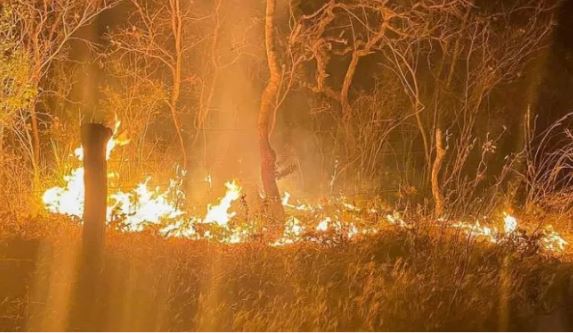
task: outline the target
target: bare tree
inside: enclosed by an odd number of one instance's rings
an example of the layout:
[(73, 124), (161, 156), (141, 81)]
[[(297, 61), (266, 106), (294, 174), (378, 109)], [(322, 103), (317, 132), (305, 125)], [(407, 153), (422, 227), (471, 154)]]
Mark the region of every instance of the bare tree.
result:
[(261, 176), (264, 190), (274, 216), (281, 219), (284, 214), (283, 209), (280, 199), (280, 195), (276, 180), (276, 155), (270, 143), (271, 130), (271, 121), (276, 108), (279, 94), (279, 89), (281, 78), (281, 71), (275, 45), (275, 28), (274, 20), (276, 5), (276, 0), (266, 0), (265, 23), (265, 42), (269, 76), (266, 86), (261, 96), (261, 101), (258, 119), (258, 131), (259, 147), (261, 162)]
[[(205, 37), (194, 34), (190, 34), (187, 28), (190, 22), (202, 20), (206, 17), (194, 17), (193, 7), (178, 0), (160, 1), (152, 1), (130, 0), (134, 10), (123, 29), (112, 33), (110, 37), (114, 46), (114, 52), (121, 58), (125, 58), (127, 62), (134, 61), (140, 66), (145, 67), (144, 76), (140, 79), (153, 81), (155, 86), (168, 86), (166, 97), (164, 101), (169, 111), (176, 135), (181, 153), (183, 166), (188, 167), (186, 140), (184, 134), (185, 129), (180, 120), (180, 114), (185, 108), (181, 101), (182, 90), (186, 82), (184, 62), (189, 56), (190, 51), (204, 41)], [(138, 68), (134, 71), (143, 73)]]
[[(447, 66), (443, 72), (434, 74), (438, 78), (437, 95), (431, 103), (436, 113), (431, 124), (433, 128), (440, 126), (440, 122), (446, 126), (449, 155), (444, 164), (442, 187), (447, 194), (446, 201), (453, 208), (457, 206), (466, 209), (481, 185), (487, 180), (488, 160), (495, 156), (496, 143), (505, 132), (504, 124), (498, 124), (495, 134), (480, 129), (479, 118), (496, 107), (487, 102), (495, 91), (523, 76), (528, 62), (545, 47), (553, 27), (552, 21), (557, 2), (547, 1), (520, 0), (511, 2), (509, 6), (485, 8), (471, 7), (459, 22), (455, 33), (451, 34), (442, 56)], [(468, 163), (473, 157), (478, 159), (479, 163)], [(440, 119), (453, 119), (447, 123)]]
[[(362, 0), (332, 0), (306, 4), (304, 10), (293, 11), (289, 41), (289, 50), (310, 75), (299, 75), (296, 83), (335, 102), (340, 112), (339, 120), (345, 132), (343, 142), (350, 143), (360, 137), (362, 128), (353, 129), (354, 120), (361, 117), (355, 108), (364, 106), (361, 94), (354, 87), (356, 72), (364, 58), (374, 59), (385, 73), (377, 74), (387, 80), (390, 73), (400, 83), (402, 90), (399, 94), (409, 101), (410, 107), (404, 108), (387, 96), (385, 106), (392, 108), (400, 108), (406, 119), (412, 118), (418, 133), (416, 141), (423, 149), (425, 171), (418, 173), (426, 190), (441, 188), (447, 195), (444, 200), (464, 201), (484, 178), (487, 162), (479, 163), (473, 180), (468, 180), (468, 159), (478, 153), (474, 147), (482, 139), (486, 158), (491, 153), (492, 136), (479, 134), (476, 122), (490, 106), (485, 103), (493, 91), (521, 77), (527, 62), (545, 45), (552, 28), (552, 18), (557, 1), (513, 0), (499, 6), (467, 0), (426, 0), (414, 2)], [(447, 154), (443, 161), (433, 134), (439, 129), (444, 129)], [(355, 160), (356, 144), (345, 154), (352, 164)], [(387, 126), (390, 131), (410, 126), (410, 122), (402, 121), (395, 126)], [(443, 177), (431, 173), (436, 164), (441, 166)], [(343, 67), (342, 74), (333, 75), (333, 68), (340, 69), (341, 63)]]
[[(431, 167), (431, 142), (422, 113), (425, 109), (420, 85), (418, 64), (423, 52), (434, 40), (447, 37), (450, 22), (444, 17), (459, 16), (468, 5), (466, 1), (454, 0), (444, 1), (426, 0), (411, 4), (397, 2), (367, 0), (363, 1), (325, 1), (323, 5), (311, 12), (295, 15), (290, 42), (290, 46), (302, 61), (314, 65), (314, 82), (299, 82), (303, 85), (334, 100), (340, 105), (342, 122), (345, 129), (345, 140), (353, 141), (356, 135), (352, 130), (353, 109), (351, 95), (355, 74), (362, 59), (373, 56), (378, 57), (384, 68), (398, 78), (412, 106), (409, 116), (414, 118), (422, 141), (428, 172)], [(329, 72), (336, 61), (345, 63), (342, 78), (338, 83)]]
[(29, 121), (30, 127), (28, 135), (31, 148), (30, 158), (36, 186), (39, 179), (39, 169), (41, 146), (41, 136), (40, 123), (37, 106), (43, 97), (42, 90), (42, 82), (48, 74), (53, 63), (65, 58), (66, 47), (72, 39), (77, 38), (76, 34), (78, 30), (87, 25), (103, 11), (115, 5), (117, 1), (113, 0), (88, 0), (84, 1), (70, 0), (51, 1), (47, 0), (38, 1), (28, 0), (9, 0), (3, 5), (11, 8), (17, 21), (15, 24), (18, 28), (18, 41), (30, 59), (30, 82), (38, 91), (36, 102), (31, 105), (22, 115), (27, 122)]
[(18, 19), (13, 11), (12, 7), (8, 6), (3, 8), (3, 10), (0, 14), (0, 76), (1, 80), (0, 91), (0, 161), (4, 159), (4, 137), (6, 128), (16, 130), (16, 126), (15, 121), (19, 113), (24, 110), (28, 110), (36, 97), (37, 92), (36, 87), (32, 86), (29, 60), (25, 51), (20, 44), (18, 38), (17, 23)]

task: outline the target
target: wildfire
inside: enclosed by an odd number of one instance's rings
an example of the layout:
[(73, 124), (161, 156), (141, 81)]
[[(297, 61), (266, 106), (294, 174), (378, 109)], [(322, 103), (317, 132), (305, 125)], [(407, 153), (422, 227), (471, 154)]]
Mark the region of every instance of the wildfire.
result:
[[(161, 191), (158, 187), (152, 190), (148, 189), (149, 178), (137, 185), (133, 191), (126, 193), (120, 191), (110, 194), (107, 212), (107, 220), (111, 221), (116, 216), (122, 216), (124, 226), (127, 231), (142, 231), (145, 224), (156, 224), (165, 219), (173, 219), (183, 214), (172, 201), (168, 198), (170, 194), (178, 191), (179, 182), (171, 181), (169, 188), (165, 191)], [(82, 218), (84, 206), (84, 167), (78, 167), (63, 177), (65, 182), (63, 187), (56, 186), (48, 189), (44, 192), (42, 199), (47, 210), (52, 213), (67, 215), (77, 218)], [(109, 159), (114, 148), (127, 144), (130, 140), (117, 138), (117, 133), (119, 132), (120, 122), (116, 122), (113, 136), (108, 142), (106, 148), (106, 159)], [(74, 154), (79, 161), (83, 161), (83, 150), (81, 146), (74, 150)]]
[(65, 186), (63, 187), (54, 187), (47, 189), (43, 195), (42, 199), (47, 210), (52, 213), (67, 215), (77, 217), (82, 217), (84, 206), (84, 168), (77, 168), (68, 175), (64, 176)]
[(234, 212), (228, 212), (230, 208), (232, 203), (240, 197), (241, 189), (235, 181), (230, 181), (225, 184), (227, 191), (223, 198), (222, 197), (218, 205), (208, 206), (208, 211), (202, 223), (216, 223), (220, 226), (226, 226), (230, 220), (237, 214)]
[[(193, 216), (181, 209), (180, 203), (184, 197), (180, 180), (171, 180), (167, 189), (163, 190), (159, 187), (149, 187), (152, 178), (148, 177), (129, 192), (117, 191), (109, 195), (107, 214), (107, 222), (118, 222), (122, 230), (130, 232), (139, 232), (152, 225), (159, 225), (159, 233), (165, 237), (214, 240), (231, 244), (244, 242), (252, 238), (256, 232), (250, 221), (243, 221), (242, 225), (233, 225), (228, 223), (238, 215), (232, 210), (232, 206), (241, 196), (241, 188), (235, 180), (224, 183), (226, 191), (217, 204), (208, 204), (204, 217)], [(282, 237), (270, 244), (274, 246), (284, 246), (304, 241), (321, 242), (324, 238), (333, 236), (349, 240), (354, 239), (360, 235), (372, 235), (383, 231), (384, 227), (392, 227), (404, 229), (412, 228), (414, 224), (404, 219), (399, 212), (393, 211), (384, 214), (375, 208), (363, 209), (341, 197), (330, 199), (336, 208), (335, 213), (328, 212), (322, 205), (299, 202), (291, 203), (291, 194), (285, 191), (282, 198), (282, 205), (293, 213), (311, 216), (310, 221), (301, 221), (298, 217), (290, 216), (285, 220)], [(45, 191), (42, 198), (47, 210), (52, 213), (66, 215), (81, 219), (84, 205), (84, 169), (80, 166), (63, 177), (65, 185), (61, 187), (52, 187)], [(443, 219), (439, 221), (452, 228), (459, 229), (471, 236), (493, 243), (498, 243), (505, 239), (519, 239), (517, 218), (504, 212), (502, 232), (494, 226), (485, 225), (478, 221), (471, 223), (460, 221), (451, 222)], [(541, 231), (539, 243), (547, 251), (562, 252), (568, 243), (549, 225)], [(125, 144), (129, 141), (114, 136), (107, 145), (107, 158), (109, 159), (115, 147)], [(81, 161), (83, 157), (83, 151), (81, 147), (75, 150), (75, 156)], [(212, 179), (209, 174), (205, 179), (212, 187)], [(117, 122), (114, 134), (118, 132), (120, 126)]]
[(516, 218), (506, 213), (504, 213), (504, 230), (506, 234), (512, 234), (517, 228), (517, 222)]
[(288, 192), (284, 192), (283, 196), (281, 200), (282, 204), (285, 208), (289, 208), (301, 211), (310, 212), (312, 212), (323, 207), (319, 207), (321, 206), (314, 207), (311, 205), (304, 203), (291, 204), (289, 201), (290, 201), (291, 194)]
[(151, 191), (148, 187), (149, 177), (144, 182), (140, 183), (131, 193), (118, 192), (111, 194), (112, 207), (108, 209), (108, 214), (124, 216), (124, 226), (129, 231), (142, 231), (146, 224), (158, 224), (166, 219), (175, 219), (183, 215), (183, 212), (174, 204), (169, 199), (170, 194), (177, 192), (180, 183), (172, 180), (167, 191), (162, 191), (157, 187)]

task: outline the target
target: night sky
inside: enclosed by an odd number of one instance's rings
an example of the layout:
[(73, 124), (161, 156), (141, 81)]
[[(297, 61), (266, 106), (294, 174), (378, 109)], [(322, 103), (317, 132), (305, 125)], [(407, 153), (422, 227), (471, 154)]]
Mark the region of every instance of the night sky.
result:
[(543, 73), (543, 77), (538, 92), (539, 92), (537, 110), (538, 118), (537, 125), (538, 133), (555, 121), (568, 113), (573, 112), (573, 0), (565, 0), (561, 9), (548, 58)]

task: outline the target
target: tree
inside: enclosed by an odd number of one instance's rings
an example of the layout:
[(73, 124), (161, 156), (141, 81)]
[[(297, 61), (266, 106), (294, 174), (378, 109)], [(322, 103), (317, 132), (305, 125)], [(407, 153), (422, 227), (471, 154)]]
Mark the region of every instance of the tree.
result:
[(28, 60), (30, 69), (29, 76), (30, 85), (37, 91), (36, 98), (22, 115), (23, 120), (30, 123), (27, 135), (30, 142), (30, 156), (34, 177), (35, 187), (39, 181), (40, 167), (41, 137), (40, 120), (38, 106), (44, 96), (42, 89), (43, 82), (47, 77), (54, 62), (64, 60), (66, 48), (70, 41), (74, 39), (78, 31), (92, 22), (92, 20), (102, 12), (114, 6), (118, 2), (114, 0), (60, 0), (56, 1), (46, 0), (37, 1), (33, 0), (7, 0), (6, 8), (10, 8), (13, 13), (15, 20), (13, 24), (18, 27), (16, 38)]
[(266, 86), (261, 96), (261, 100), (257, 126), (258, 130), (259, 149), (261, 161), (261, 177), (265, 194), (274, 217), (281, 218), (284, 214), (283, 208), (281, 203), (279, 190), (276, 181), (276, 155), (270, 142), (272, 118), (276, 108), (279, 94), (279, 88), (281, 77), (281, 73), (275, 46), (275, 27), (274, 20), (276, 4), (276, 0), (266, 0), (265, 23), (265, 41), (266, 53), (269, 76)]
[(189, 23), (195, 21), (199, 21), (204, 18), (192, 16), (192, 7), (188, 4), (182, 4), (181, 0), (155, 1), (129, 0), (134, 10), (124, 27), (110, 35), (113, 45), (113, 53), (139, 68), (133, 68), (131, 74), (138, 76), (141, 81), (148, 82), (157, 87), (167, 87), (166, 97), (164, 102), (168, 109), (178, 142), (184, 167), (188, 167), (188, 155), (186, 147), (185, 129), (180, 119), (180, 114), (184, 107), (181, 101), (182, 90), (186, 81), (184, 77), (184, 61), (190, 57), (190, 51), (201, 43), (205, 38), (196, 34), (190, 34)]
[[(7, 128), (18, 132), (18, 127), (16, 123), (17, 115), (21, 112), (30, 108), (37, 94), (37, 89), (32, 85), (31, 78), (29, 59), (19, 43), (16, 23), (17, 19), (11, 6), (4, 6), (0, 15), (0, 77), (1, 81), (0, 90), (0, 161), (4, 160), (4, 135)], [(19, 137), (25, 137), (24, 134)]]
[[(331, 0), (296, 4), (297, 11), (293, 11), (289, 47), (295, 59), (300, 59), (307, 75), (298, 75), (297, 84), (334, 102), (340, 112), (338, 120), (344, 132), (342, 142), (349, 143), (363, 135), (363, 129), (355, 126), (355, 120), (361, 118), (363, 93), (356, 89), (356, 74), (362, 62), (367, 58), (377, 66), (375, 77), (384, 84), (396, 79), (401, 89), (390, 91), (382, 102), (385, 108), (396, 109), (406, 115), (403, 120), (387, 127), (387, 131), (404, 130), (406, 126), (415, 126), (417, 134), (414, 144), (422, 148), (424, 171), (415, 174), (425, 192), (438, 194), (438, 188), (448, 195), (442, 201), (459, 203), (471, 197), (483, 179), (486, 165), (478, 160), (487, 157), (489, 148), (483, 154), (474, 149), (480, 139), (486, 148), (492, 146), (486, 130), (480, 133), (479, 120), (493, 107), (486, 102), (494, 93), (522, 76), (528, 62), (546, 43), (552, 28), (552, 17), (556, 7), (556, 1), (508, 0), (499, 6), (483, 2), (460, 0), (424, 0), (415, 2), (363, 0)], [(340, 169), (350, 170), (349, 165), (357, 160), (358, 145), (352, 143), (344, 154), (348, 157), (347, 165)], [(446, 158), (435, 141), (439, 132), (444, 132)], [(477, 170), (472, 170), (468, 161), (478, 157)], [(410, 106), (399, 104), (399, 98), (406, 98)], [(475, 179), (468, 179), (467, 173), (475, 173)], [(412, 149), (404, 143), (403, 150)]]

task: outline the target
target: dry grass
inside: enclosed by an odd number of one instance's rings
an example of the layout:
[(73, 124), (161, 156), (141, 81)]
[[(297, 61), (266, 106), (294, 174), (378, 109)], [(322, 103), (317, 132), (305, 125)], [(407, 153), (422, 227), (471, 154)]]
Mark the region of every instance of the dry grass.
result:
[[(90, 329), (99, 330), (316, 330), (524, 330), (546, 329), (544, 318), (570, 329), (567, 319), (571, 315), (571, 266), (565, 259), (520, 251), (509, 244), (494, 246), (471, 240), (466, 236), (443, 229), (421, 225), (411, 230), (389, 229), (378, 235), (361, 241), (324, 245), (306, 243), (276, 249), (257, 242), (234, 246), (176, 239), (164, 240), (149, 233), (131, 234), (108, 232), (103, 269), (95, 286), (98, 324)], [(4, 229), (0, 243), (0, 326), (1, 330), (66, 329), (78, 324), (71, 293), (76, 267), (79, 229), (61, 221), (30, 220), (18, 229)]]

